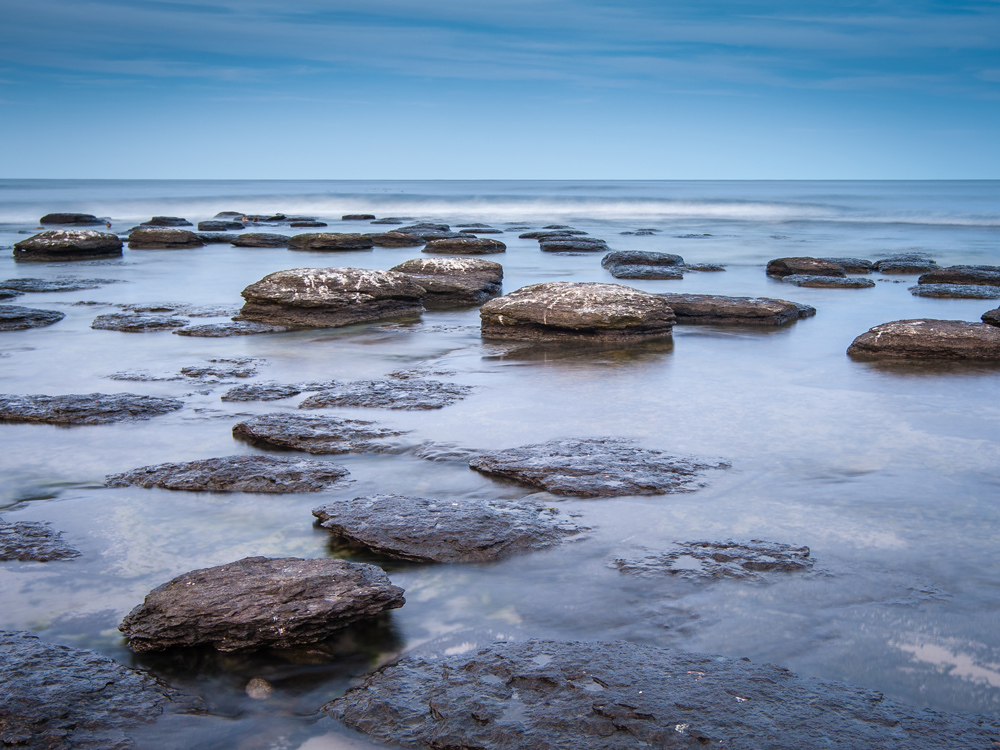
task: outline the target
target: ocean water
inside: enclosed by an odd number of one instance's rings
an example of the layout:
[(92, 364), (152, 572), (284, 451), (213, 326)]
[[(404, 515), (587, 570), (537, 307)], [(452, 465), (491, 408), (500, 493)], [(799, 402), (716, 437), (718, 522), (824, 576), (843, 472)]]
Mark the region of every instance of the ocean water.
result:
[[(986, 364), (884, 366), (851, 361), (844, 352), (854, 338), (879, 322), (920, 317), (977, 321), (994, 301), (917, 298), (907, 290), (917, 278), (874, 275), (874, 289), (800, 289), (766, 277), (763, 266), (772, 258), (794, 255), (876, 257), (903, 251), (926, 251), (941, 264), (1000, 264), (1000, 182), (392, 182), (48, 181), (3, 180), (0, 184), (0, 278), (81, 276), (121, 280), (92, 290), (24, 295), (12, 303), (65, 312), (65, 320), (46, 328), (0, 334), (0, 377), (4, 393), (134, 392), (183, 398), (185, 409), (141, 423), (99, 426), (0, 425), (0, 518), (51, 522), (83, 556), (60, 563), (0, 563), (0, 628), (28, 630), (47, 640), (96, 650), (206, 698), (210, 716), (170, 718), (145, 730), (142, 747), (359, 749), (370, 746), (316, 711), (379, 665), (408, 652), (461, 653), (496, 639), (626, 640), (781, 664), (797, 673), (870, 687), (911, 705), (1000, 716), (1000, 367)], [(348, 266), (385, 269), (419, 255), (419, 247), (325, 254), (211, 245), (196, 250), (126, 250), (122, 259), (62, 264), (14, 264), (9, 249), (51, 211), (84, 211), (108, 218), (120, 232), (155, 214), (204, 220), (223, 210), (317, 216), (335, 231), (384, 231), (392, 227), (340, 221), (340, 215), (361, 212), (458, 224), (477, 220), (494, 226), (572, 224), (618, 248), (678, 253), (691, 263), (724, 263), (723, 273), (688, 273), (682, 281), (623, 281), (644, 290), (777, 297), (813, 305), (818, 315), (777, 330), (677, 325), (671, 345), (651, 343), (622, 348), (511, 345), (481, 340), (477, 309), (424, 313), (420, 321), (218, 339), (91, 330), (93, 318), (125, 302), (168, 302), (238, 306), (242, 288), (273, 271), (298, 267)], [(536, 497), (575, 514), (591, 532), (560, 547), (491, 564), (426, 566), (378, 561), (406, 592), (406, 606), (334, 640), (327, 658), (291, 659), (287, 655), (131, 654), (115, 628), (150, 589), (181, 573), (250, 556), (358, 555), (334, 546), (309, 513), (319, 504), (378, 492), (450, 499)], [(274, 496), (102, 488), (104, 475), (148, 464), (256, 452), (231, 437), (231, 426), (247, 414), (294, 410), (301, 397), (270, 403), (226, 403), (219, 398), (230, 385), (177, 381), (125, 382), (108, 379), (112, 373), (139, 369), (164, 377), (216, 357), (256, 357), (260, 381), (357, 380), (412, 367), (448, 372), (442, 379), (476, 387), (470, 398), (441, 410), (418, 412), (342, 408), (328, 411), (410, 431), (408, 441), (472, 450), (511, 447), (562, 437), (623, 436), (649, 448), (730, 460), (733, 468), (708, 474), (706, 488), (682, 495), (570, 500), (487, 479), (457, 460), (427, 460), (414, 454), (328, 457), (350, 469), (353, 483), (329, 492)], [(764, 539), (810, 547), (820, 575), (784, 577), (763, 586), (734, 581), (706, 585), (626, 576), (612, 566), (614, 559), (655, 553), (677, 540)], [(600, 265), (601, 254), (550, 255), (511, 230), (502, 235), (505, 292), (539, 281), (615, 281)], [(275, 686), (271, 699), (251, 700), (244, 687), (255, 676)], [(622, 235), (640, 228), (657, 229), (653, 236)]]

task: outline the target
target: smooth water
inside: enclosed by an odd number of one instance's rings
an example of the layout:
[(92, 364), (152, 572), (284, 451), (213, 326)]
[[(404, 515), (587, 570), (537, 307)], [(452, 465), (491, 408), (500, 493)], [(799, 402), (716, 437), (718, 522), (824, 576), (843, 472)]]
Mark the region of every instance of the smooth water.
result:
[[(77, 182), (0, 180), (0, 247), (9, 248), (47, 211), (86, 211), (111, 218), (117, 231), (156, 215), (181, 215), (196, 223), (222, 210), (317, 215), (335, 231), (385, 231), (392, 228), (338, 219), (360, 211), (453, 223), (573, 224), (619, 248), (681, 253), (688, 262), (725, 262), (725, 273), (688, 273), (682, 281), (625, 282), (648, 290), (778, 297), (814, 305), (819, 314), (780, 330), (676, 326), (673, 341), (615, 348), (497, 344), (479, 338), (477, 309), (425, 313), (419, 323), (379, 323), (339, 329), (215, 339), (91, 330), (92, 318), (125, 301), (239, 305), (241, 288), (275, 270), (309, 266), (390, 267), (420, 254), (416, 248), (323, 254), (213, 245), (194, 250), (126, 251), (122, 260), (59, 264), (14, 264), (7, 250), (0, 278), (82, 276), (125, 281), (80, 292), (23, 295), (12, 303), (61, 310), (67, 318), (48, 328), (0, 334), (2, 392), (52, 394), (126, 391), (184, 398), (184, 410), (136, 424), (93, 426), (0, 425), (0, 514), (6, 521), (49, 520), (84, 556), (65, 562), (0, 564), (0, 628), (29, 630), (46, 640), (94, 649), (207, 698), (212, 717), (173, 717), (146, 730), (143, 747), (369, 748), (315, 711), (373, 668), (406, 652), (461, 653), (493, 638), (619, 639), (773, 662), (803, 674), (866, 686), (916, 706), (1000, 716), (1000, 368), (988, 365), (873, 365), (850, 361), (844, 352), (854, 337), (882, 321), (919, 317), (976, 320), (994, 301), (915, 298), (907, 291), (916, 277), (879, 276), (875, 289), (800, 289), (765, 277), (766, 260), (789, 255), (873, 257), (906, 250), (927, 251), (941, 264), (1000, 263), (1000, 182), (549, 183), (529, 182)], [(328, 655), (131, 655), (115, 627), (151, 588), (183, 572), (249, 556), (345, 556), (312, 521), (311, 508), (332, 500), (383, 491), (448, 499), (526, 496), (530, 491), (473, 473), (462, 460), (428, 460), (413, 454), (327, 456), (350, 470), (353, 483), (326, 493), (273, 496), (101, 488), (104, 475), (154, 463), (254, 452), (231, 437), (231, 426), (244, 415), (294, 409), (301, 397), (270, 403), (225, 403), (218, 398), (230, 385), (178, 381), (120, 382), (106, 376), (138, 368), (164, 377), (213, 357), (260, 358), (258, 380), (363, 379), (410, 367), (452, 373), (441, 378), (477, 387), (472, 397), (438, 411), (329, 410), (409, 431), (405, 443), (472, 449), (512, 447), (559, 437), (621, 436), (671, 452), (729, 459), (733, 468), (708, 474), (708, 487), (690, 494), (585, 500), (536, 495), (574, 513), (593, 531), (565, 546), (492, 564), (433, 566), (380, 562), (406, 593), (406, 606), (330, 642)], [(654, 553), (673, 541), (757, 538), (809, 546), (823, 574), (757, 585), (632, 578), (609, 566), (615, 558)], [(596, 254), (549, 255), (514, 231), (503, 235), (506, 292), (540, 280), (613, 281)], [(252, 701), (243, 690), (252, 677), (265, 677), (276, 689), (269, 700)], [(642, 226), (661, 230), (657, 236), (621, 236)]]

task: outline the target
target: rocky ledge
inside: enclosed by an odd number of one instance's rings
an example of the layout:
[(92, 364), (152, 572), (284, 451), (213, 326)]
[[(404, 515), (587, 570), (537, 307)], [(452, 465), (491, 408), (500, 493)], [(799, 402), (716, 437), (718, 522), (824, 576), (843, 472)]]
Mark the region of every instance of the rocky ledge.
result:
[(826, 275), (792, 274), (782, 277), (782, 281), (800, 287), (825, 288), (871, 288), (875, 286), (875, 282), (871, 279), (863, 278), (838, 277)]
[(20, 522), (8, 523), (0, 520), (0, 561), (7, 561), (11, 560), (44, 562), (71, 558), (79, 556), (79, 551), (69, 546), (61, 537), (61, 533), (54, 530), (47, 523), (31, 522)]
[(431, 380), (390, 378), (385, 380), (372, 380), (343, 383), (332, 383), (323, 386), (319, 392), (303, 401), (298, 407), (304, 409), (334, 407), (384, 408), (398, 410), (422, 410), (442, 408), (463, 399), (473, 391), (473, 387)]
[(385, 453), (396, 449), (388, 440), (404, 433), (380, 427), (374, 422), (361, 420), (343, 419), (327, 416), (309, 416), (283, 413), (282, 412), (257, 416), (233, 426), (233, 436), (254, 445), (272, 448), (300, 450), (312, 454)]
[(13, 256), (16, 261), (37, 261), (41, 262), (64, 261), (80, 261), (118, 257), (122, 256), (122, 240), (114, 234), (88, 230), (48, 230), (16, 243), (13, 247)]
[(856, 338), (847, 351), (848, 355), (860, 359), (898, 359), (995, 360), (1000, 359), (1000, 328), (986, 323), (972, 323), (961, 321), (925, 319), (913, 319), (890, 322), (876, 326)]
[(9, 331), (24, 330), (48, 326), (60, 321), (65, 317), (64, 313), (56, 311), (37, 309), (13, 305), (0, 305), (0, 332)]
[(297, 235), (287, 238), (289, 248), (293, 250), (316, 251), (346, 251), (371, 249), (374, 243), (368, 235), (347, 233), (310, 233)]
[(373, 565), (333, 559), (314, 559), (249, 557), (232, 563), (185, 573), (152, 590), (141, 604), (130, 612), (119, 627), (134, 651), (161, 651), (172, 647), (209, 646), (221, 651), (253, 650), (261, 648), (285, 648), (321, 641), (342, 627), (404, 605), (403, 590), (391, 584), (384, 571)]
[(810, 306), (779, 299), (766, 298), (732, 297), (713, 295), (683, 294), (661, 293), (659, 296), (665, 299), (674, 312), (678, 324), (705, 324), (778, 326), (787, 324), (816, 314), (816, 309)]
[(205, 243), (196, 233), (187, 230), (167, 228), (145, 228), (141, 227), (135, 229), (129, 234), (128, 241), (129, 249), (187, 249), (203, 247)]
[(421, 252), (429, 253), (452, 254), (489, 254), (502, 253), (506, 251), (506, 245), (501, 241), (489, 238), (478, 238), (464, 236), (456, 238), (447, 238), (429, 239)]
[(766, 580), (765, 575), (773, 573), (798, 573), (812, 570), (814, 563), (808, 547), (796, 547), (786, 544), (755, 539), (748, 541), (712, 541), (676, 542), (673, 549), (658, 555), (637, 559), (615, 559), (614, 566), (624, 572), (641, 576), (660, 576), (667, 575), (692, 580), (738, 579), (759, 582)]
[(426, 291), (422, 301), (427, 309), (442, 309), (481, 304), (500, 293), (503, 276), (503, 267), (498, 263), (476, 258), (417, 258), (395, 266), (390, 271), (404, 274)]
[(0, 422), (39, 423), (66, 425), (92, 425), (126, 421), (144, 420), (182, 408), (183, 402), (173, 399), (123, 393), (113, 394), (90, 393), (57, 396), (39, 395), (20, 395), (0, 394)]

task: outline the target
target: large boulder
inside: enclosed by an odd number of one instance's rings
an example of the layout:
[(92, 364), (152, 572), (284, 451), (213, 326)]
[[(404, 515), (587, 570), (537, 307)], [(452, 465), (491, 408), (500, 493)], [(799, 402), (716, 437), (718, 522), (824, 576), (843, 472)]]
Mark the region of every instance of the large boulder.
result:
[(1000, 328), (984, 323), (973, 323), (952, 320), (912, 319), (889, 322), (876, 326), (856, 338), (847, 351), (848, 355), (860, 359), (946, 359), (993, 360), (1000, 359)]
[(144, 420), (183, 408), (183, 402), (173, 399), (124, 393), (112, 394), (91, 393), (54, 396), (36, 394), (22, 395), (0, 394), (0, 422), (21, 423), (41, 423), (62, 425), (101, 424), (116, 422)]
[(960, 265), (935, 269), (920, 276), (917, 284), (940, 284), (1000, 286), (1000, 267), (994, 266), (976, 266)]
[(418, 315), (423, 309), (420, 299), (426, 292), (406, 276), (400, 273), (350, 268), (302, 268), (276, 272), (245, 288), (242, 293), (246, 302), (236, 319), (278, 325), (306, 327), (334, 327), (389, 318)]
[(172, 228), (148, 228), (140, 227), (133, 230), (128, 237), (129, 249), (187, 249), (203, 247), (205, 243), (197, 234), (187, 230)]
[(149, 220), (142, 223), (141, 226), (152, 227), (183, 227), (192, 226), (192, 223), (186, 219), (181, 217), (163, 216), (154, 216)]
[(314, 559), (249, 557), (229, 564), (192, 571), (175, 578), (151, 591), (142, 603), (130, 612), (119, 626), (133, 651), (159, 651), (174, 647), (208, 646), (221, 651), (253, 650), (263, 648), (286, 648), (323, 641), (338, 629), (404, 604), (402, 588), (392, 585), (383, 570), (373, 565), (334, 559)]
[(548, 282), (527, 286), (484, 304), (480, 311), (482, 337), (521, 340), (573, 339), (596, 340), (625, 340), (670, 337), (675, 316), (666, 300), (660, 296), (617, 284), (560, 282)]
[(11, 560), (44, 562), (72, 558), (80, 555), (79, 551), (71, 547), (61, 538), (61, 534), (45, 523), (31, 522), (22, 522), (8, 523), (0, 519), (0, 561), (7, 561)]
[(498, 263), (477, 258), (419, 258), (410, 260), (393, 267), (391, 271), (405, 274), (427, 292), (421, 301), (429, 309), (440, 309), (460, 306), (481, 304), (500, 293), (503, 276), (503, 267)]
[(15, 261), (78, 261), (118, 257), (122, 255), (122, 240), (114, 234), (88, 230), (48, 230), (14, 244), (13, 254)]
[(290, 239), (287, 235), (270, 233), (264, 233), (248, 232), (240, 235), (233, 240), (232, 245), (239, 247), (269, 247), (273, 248), (288, 247)]
[(78, 213), (50, 213), (42, 217), (38, 222), (42, 225), (88, 226), (104, 225), (106, 221), (90, 214)]
[(314, 454), (376, 453), (385, 453), (397, 450), (389, 439), (399, 436), (401, 432), (380, 427), (375, 422), (324, 416), (309, 416), (281, 412), (256, 416), (236, 424), (232, 429), (233, 436), (253, 445), (273, 449), (292, 449)]
[(782, 278), (792, 275), (801, 275), (843, 277), (847, 275), (844, 268), (838, 264), (830, 261), (812, 257), (787, 257), (770, 260), (766, 268), (767, 275), (778, 278)]
[(453, 238), (429, 239), (421, 252), (430, 253), (453, 254), (491, 254), (506, 252), (506, 245), (498, 240), (487, 238), (463, 237)]
[(419, 236), (398, 232), (387, 232), (383, 233), (371, 233), (366, 235), (372, 242), (375, 247), (391, 248), (410, 247), (417, 247), (425, 244), (424, 240)]
[(7, 331), (23, 330), (47, 326), (62, 320), (65, 316), (63, 312), (30, 308), (12, 305), (0, 305), (0, 332)]
[(732, 297), (715, 295), (663, 293), (659, 295), (665, 299), (674, 312), (678, 324), (703, 323), (707, 324), (780, 326), (816, 314), (814, 307), (779, 299), (752, 297)]
[(773, 574), (803, 573), (813, 570), (814, 563), (808, 547), (797, 547), (783, 543), (754, 539), (747, 541), (711, 541), (677, 542), (667, 552), (638, 559), (616, 559), (613, 564), (619, 570), (633, 575), (654, 577), (668, 576), (697, 581), (714, 581), (724, 579), (736, 579), (761, 583)]
[(362, 234), (340, 233), (311, 233), (292, 236), (288, 241), (289, 248), (293, 250), (316, 251), (348, 251), (372, 249), (373, 241), (369, 236)]

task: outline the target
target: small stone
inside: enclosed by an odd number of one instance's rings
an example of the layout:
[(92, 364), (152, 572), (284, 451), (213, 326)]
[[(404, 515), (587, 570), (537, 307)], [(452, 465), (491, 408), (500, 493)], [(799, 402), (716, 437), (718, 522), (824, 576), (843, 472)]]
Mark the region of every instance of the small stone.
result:
[(180, 409), (184, 404), (179, 400), (123, 393), (115, 394), (92, 393), (57, 396), (0, 394), (0, 422), (62, 424), (68, 425), (81, 424), (105, 424), (115, 422), (144, 420)]
[(374, 422), (339, 418), (330, 416), (309, 416), (279, 412), (258, 416), (236, 424), (232, 431), (234, 437), (260, 447), (292, 449), (314, 454), (385, 453), (394, 451), (397, 447), (386, 441), (405, 433), (380, 427)]
[(890, 322), (876, 326), (856, 338), (847, 351), (848, 355), (860, 359), (896, 359), (993, 360), (1000, 359), (1000, 328), (984, 323), (971, 323), (962, 321), (923, 319), (913, 319)]
[(785, 544), (754, 539), (748, 542), (731, 540), (719, 541), (675, 542), (673, 549), (662, 554), (638, 559), (616, 559), (613, 566), (624, 572), (641, 576), (658, 576), (667, 575), (692, 580), (717, 580), (729, 578), (760, 582), (765, 581), (765, 574), (776, 573), (798, 573), (812, 570), (814, 563), (808, 547), (796, 547)]
[(270, 698), (274, 691), (273, 686), (266, 680), (256, 676), (249, 681), (245, 689), (247, 696), (254, 700), (266, 700)]
[(0, 332), (23, 330), (48, 326), (60, 321), (65, 317), (64, 313), (48, 310), (44, 310), (11, 305), (0, 305)]

